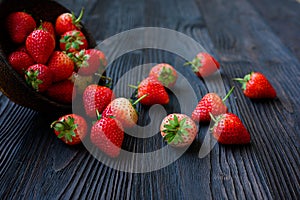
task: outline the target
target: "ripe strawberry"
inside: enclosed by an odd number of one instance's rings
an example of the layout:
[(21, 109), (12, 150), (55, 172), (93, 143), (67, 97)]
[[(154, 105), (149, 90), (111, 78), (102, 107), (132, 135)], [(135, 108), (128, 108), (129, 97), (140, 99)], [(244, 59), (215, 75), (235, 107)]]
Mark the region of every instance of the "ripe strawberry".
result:
[(45, 64), (52, 53), (55, 47), (55, 40), (49, 32), (40, 29), (36, 29), (38, 30), (35, 30), (27, 37), (26, 42), (26, 48), (28, 52), (37, 63), (41, 64)]
[(219, 143), (224, 144), (245, 144), (250, 143), (250, 135), (246, 128), (244, 126), (239, 118), (235, 115), (231, 113), (227, 113), (219, 115), (215, 118), (211, 116), (213, 121), (215, 121), (215, 123), (211, 130), (214, 137)]
[(210, 114), (210, 113), (215, 116), (222, 114), (227, 112), (228, 108), (227, 107), (224, 103), (233, 91), (234, 89), (234, 87), (233, 86), (226, 96), (222, 99), (221, 99), (219, 95), (215, 93), (209, 93), (204, 96), (198, 103), (198, 104), (192, 114), (192, 118), (195, 122), (196, 121), (204, 123), (210, 122), (211, 119)]
[(58, 16), (55, 23), (55, 30), (58, 35), (61, 35), (65, 33), (66, 32), (74, 30), (80, 30), (81, 28), (80, 22), (83, 16), (84, 9), (82, 9), (80, 13), (78, 18), (75, 17), (74, 13), (64, 13)]
[(123, 127), (125, 128), (129, 128), (135, 126), (138, 120), (138, 114), (134, 106), (140, 101), (147, 96), (145, 95), (141, 97), (134, 102), (133, 103), (129, 100), (125, 98), (121, 97), (115, 99), (106, 107), (102, 113), (102, 116), (105, 117), (114, 117), (119, 121), (120, 121)]
[(25, 73), (25, 79), (28, 85), (29, 85), (35, 90), (39, 92), (43, 92), (47, 90), (50, 86), (52, 83), (52, 73), (50, 69), (46, 66), (42, 64), (36, 64), (29, 67), (28, 68)]
[(104, 86), (100, 86), (95, 84), (90, 84), (85, 90), (83, 94), (83, 102), (85, 111), (87, 115), (88, 116), (92, 118), (96, 117), (96, 111), (98, 111), (100, 113), (104, 110), (109, 103), (115, 98), (115, 96), (113, 92), (110, 88)]
[(59, 40), (60, 44), (60, 48), (62, 51), (71, 52), (75, 52), (79, 51), (83, 49), (87, 49), (88, 45), (87, 40), (83, 33), (80, 31), (76, 30), (72, 30), (72, 31), (65, 32), (62, 36), (61, 34), (61, 39)]
[(10, 14), (9, 14), (6, 20), (6, 27), (8, 31), (9, 35), (11, 39), (14, 43), (19, 44), (24, 43), (27, 37), (36, 27), (36, 23), (32, 16), (24, 12), (14, 12)]
[(48, 62), (48, 66), (51, 71), (52, 71), (53, 75), (53, 82), (56, 82), (67, 79), (71, 76), (74, 70), (74, 63), (64, 52), (58, 51), (54, 51), (50, 57)]
[(48, 89), (46, 93), (46, 95), (52, 99), (53, 100), (61, 103), (70, 104), (75, 97), (76, 95), (76, 91), (74, 88), (74, 84), (72, 81), (68, 80), (62, 80), (64, 81), (57, 82), (51, 85)]
[(35, 63), (31, 56), (29, 55), (25, 52), (19, 51), (14, 51), (16, 52), (12, 52), (8, 57), (8, 61), (11, 66), (21, 75), (24, 75), (24, 72), (27, 68)]
[(90, 138), (91, 142), (107, 155), (113, 158), (119, 156), (124, 137), (124, 132), (121, 123), (117, 120), (113, 118), (107, 117), (103, 117), (99, 120), (92, 126)]
[(166, 87), (170, 88), (174, 86), (178, 77), (176, 70), (170, 65), (165, 63), (161, 63), (159, 64), (158, 64), (153, 67), (152, 68), (149, 73), (149, 76), (156, 78), (160, 83)]
[(54, 39), (56, 38), (55, 31), (54, 27), (52, 23), (48, 21), (41, 21), (41, 29), (42, 29), (48, 32), (52, 35)]
[(184, 65), (191, 65), (191, 67), (194, 73), (199, 77), (206, 77), (212, 74), (218, 70), (220, 68), (220, 64), (216, 61), (214, 57), (209, 54), (205, 52), (199, 52), (201, 53), (197, 54), (195, 58), (190, 62), (185, 63)]
[(146, 79), (142, 80), (142, 81), (137, 87), (135, 86), (129, 85), (130, 87), (137, 88), (138, 90), (137, 98), (138, 97), (139, 98), (145, 95), (148, 95), (140, 101), (142, 105), (146, 105), (163, 104), (161, 105), (168, 104), (169, 102), (169, 98), (168, 94), (165, 89), (163, 85), (156, 79), (152, 77), (147, 77)]
[(60, 139), (65, 143), (69, 145), (74, 145), (79, 144), (83, 140), (87, 133), (87, 124), (84, 118), (76, 114), (69, 114), (61, 117), (57, 120), (52, 123), (50, 127), (54, 129), (54, 132), (57, 136)]
[(19, 47), (15, 50), (17, 51), (24, 52), (28, 54), (28, 52), (25, 45), (23, 45)]
[(164, 118), (160, 126), (161, 135), (168, 144), (174, 147), (185, 147), (191, 144), (195, 138), (198, 132), (197, 127), (194, 121), (186, 115), (184, 114), (179, 114), (175, 113), (169, 115)]
[(88, 76), (93, 74), (98, 71), (102, 72), (104, 71), (107, 64), (107, 61), (105, 56), (103, 52), (99, 50), (95, 49), (88, 49), (86, 50), (82, 50), (72, 55), (73, 54), (69, 54), (74, 62), (78, 70), (78, 74)]
[(252, 72), (249, 74), (245, 75), (245, 77), (243, 78), (238, 78), (232, 79), (238, 81), (242, 84), (242, 88), (244, 95), (252, 99), (258, 99), (267, 98), (271, 98), (271, 99), (276, 97), (276, 92), (275, 90), (266, 77), (262, 74), (258, 72)]

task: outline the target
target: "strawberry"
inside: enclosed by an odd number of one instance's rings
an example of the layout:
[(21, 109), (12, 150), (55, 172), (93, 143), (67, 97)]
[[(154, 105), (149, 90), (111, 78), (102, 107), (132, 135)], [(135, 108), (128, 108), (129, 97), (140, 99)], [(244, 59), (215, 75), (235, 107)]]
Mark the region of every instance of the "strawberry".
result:
[(162, 104), (160, 105), (168, 104), (169, 102), (169, 98), (168, 94), (165, 89), (163, 85), (156, 79), (152, 77), (147, 77), (146, 79), (142, 80), (140, 84), (136, 87), (136, 86), (129, 85), (130, 87), (135, 88), (138, 90), (137, 95), (138, 98), (143, 97), (141, 96), (148, 95), (140, 101), (142, 105), (147, 105)]
[(123, 127), (125, 128), (129, 128), (135, 126), (138, 120), (138, 114), (135, 108), (136, 104), (148, 95), (144, 95), (138, 99), (134, 102), (133, 103), (128, 99), (121, 97), (115, 99), (111, 102), (109, 104), (104, 110), (102, 113), (103, 118), (104, 117), (114, 117), (119, 121), (120, 121)]
[(82, 9), (80, 13), (78, 18), (75, 17), (74, 13), (63, 13), (57, 17), (55, 24), (55, 30), (58, 35), (62, 35), (63, 34), (66, 32), (74, 30), (80, 30), (81, 28), (80, 22), (83, 16), (84, 9)]
[(56, 38), (55, 31), (54, 27), (52, 23), (48, 21), (41, 21), (41, 29), (42, 29), (48, 32), (52, 35), (54, 39)]
[(92, 143), (102, 151), (109, 156), (113, 158), (119, 156), (124, 137), (124, 132), (122, 126), (120, 122), (114, 118), (107, 117), (103, 117), (95, 123), (92, 127), (91, 130), (90, 139)]
[(48, 62), (48, 66), (51, 71), (52, 71), (53, 75), (53, 82), (56, 82), (67, 79), (71, 76), (74, 70), (74, 63), (64, 52), (58, 51), (54, 51), (50, 57)]
[(256, 72), (252, 72), (249, 74), (245, 75), (245, 77), (243, 78), (238, 78), (232, 79), (238, 81), (242, 84), (242, 89), (245, 96), (252, 99), (260, 99), (269, 98), (271, 99), (276, 97), (276, 92), (275, 90), (268, 80), (262, 73)]
[(47, 90), (50, 86), (52, 83), (52, 73), (50, 69), (46, 66), (42, 64), (36, 64), (29, 67), (28, 68), (25, 72), (25, 79), (28, 85), (29, 85), (35, 90), (39, 92), (43, 92)]
[(170, 88), (174, 86), (178, 77), (176, 70), (170, 65), (165, 63), (160, 63), (151, 68), (150, 73), (149, 71), (149, 76), (156, 78), (161, 84), (168, 88)]
[(44, 30), (38, 29), (36, 30), (35, 30), (27, 37), (26, 42), (26, 48), (28, 52), (37, 63), (41, 64), (45, 64), (52, 53), (55, 47), (55, 40), (50, 33)]
[(250, 134), (237, 116), (231, 113), (226, 113), (220, 115), (215, 118), (211, 115), (212, 119), (215, 123), (211, 129), (212, 133), (212, 134), (217, 141), (222, 144), (245, 144), (250, 143)]
[(100, 113), (104, 110), (109, 103), (115, 98), (115, 96), (113, 92), (110, 88), (104, 86), (100, 86), (95, 84), (90, 84), (85, 90), (83, 94), (83, 102), (85, 111), (87, 115), (88, 116), (92, 118), (96, 117), (96, 111), (98, 111)]
[(198, 130), (196, 125), (194, 121), (191, 118), (184, 114), (180, 114), (174, 113), (175, 114), (170, 114), (164, 118), (160, 126), (161, 135), (168, 144), (174, 147), (185, 147), (191, 144), (195, 138), (197, 134)]
[(210, 121), (211, 120), (210, 113), (214, 115), (214, 116), (222, 114), (227, 112), (228, 108), (227, 107), (224, 103), (233, 91), (234, 89), (234, 87), (233, 86), (226, 96), (222, 99), (221, 99), (219, 95), (215, 93), (209, 93), (204, 96), (198, 103), (198, 104), (192, 114), (192, 119), (199, 122), (206, 123)]
[(16, 52), (12, 52), (8, 57), (8, 61), (11, 66), (21, 75), (24, 75), (24, 72), (27, 68), (35, 63), (31, 56), (29, 55), (25, 52), (19, 51), (14, 51)]
[(27, 37), (36, 27), (36, 23), (32, 16), (24, 12), (14, 12), (9, 14), (6, 20), (6, 27), (8, 31), (9, 35), (11, 39), (14, 43), (19, 44), (24, 43)]
[(28, 52), (25, 45), (23, 45), (19, 47), (15, 50), (17, 51), (24, 52), (28, 54)]
[(78, 74), (88, 76), (93, 74), (98, 71), (102, 72), (104, 71), (107, 64), (107, 61), (105, 56), (103, 52), (99, 50), (95, 49), (88, 49), (86, 50), (82, 50), (72, 55), (73, 54), (69, 54), (69, 55), (75, 63), (76, 66), (78, 70)]
[(59, 43), (61, 51), (71, 52), (75, 52), (79, 51), (83, 49), (87, 49), (88, 45), (87, 40), (83, 33), (80, 31), (76, 30), (72, 30), (72, 31), (65, 32), (62, 36), (61, 34), (61, 39), (59, 40), (60, 44)]
[(190, 65), (194, 73), (199, 77), (205, 77), (209, 76), (215, 72), (220, 68), (220, 64), (216, 61), (214, 57), (209, 54), (205, 52), (199, 52), (201, 53), (197, 54), (195, 58), (190, 62), (187, 62), (183, 65)]
[(72, 102), (76, 95), (76, 90), (74, 90), (74, 84), (72, 81), (68, 80), (62, 80), (64, 81), (57, 82), (51, 85), (46, 92), (46, 95), (55, 101), (62, 103), (68, 104), (72, 103)]
[(50, 127), (54, 129), (54, 132), (57, 136), (60, 139), (65, 143), (69, 145), (73, 145), (80, 144), (82, 140), (83, 140), (87, 133), (87, 124), (84, 118), (79, 115), (75, 114), (68, 114), (61, 117), (57, 120), (52, 123)]

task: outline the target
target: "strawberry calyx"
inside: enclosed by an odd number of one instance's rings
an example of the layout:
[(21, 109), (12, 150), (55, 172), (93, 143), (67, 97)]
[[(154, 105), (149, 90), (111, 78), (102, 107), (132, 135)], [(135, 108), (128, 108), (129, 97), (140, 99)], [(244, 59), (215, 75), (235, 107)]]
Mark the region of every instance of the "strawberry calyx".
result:
[(241, 87), (244, 91), (246, 88), (246, 84), (247, 86), (248, 81), (250, 81), (251, 77), (254, 72), (252, 72), (244, 76), (244, 78), (235, 78), (231, 80), (237, 81), (243, 85)]
[(80, 29), (81, 28), (80, 21), (82, 20), (84, 12), (84, 6), (81, 10), (79, 15), (77, 19), (73, 11), (71, 14), (72, 16), (72, 24), (78, 28)]
[(173, 73), (172, 69), (168, 68), (164, 66), (163, 66), (162, 70), (159, 75), (158, 80), (159, 81), (165, 86), (169, 86), (167, 85), (174, 83), (176, 80), (176, 76), (173, 75)]
[(188, 62), (184, 63), (184, 66), (186, 66), (190, 65), (192, 69), (192, 71), (196, 73), (199, 72), (199, 67), (203, 66), (202, 65), (201, 61), (201, 57), (200, 59), (197, 55), (193, 60)]
[(167, 134), (164, 136), (164, 140), (167, 141), (168, 144), (172, 143), (176, 145), (177, 144), (184, 141), (182, 136), (188, 136), (189, 134), (187, 129), (189, 128), (193, 128), (188, 124), (186, 122), (186, 118), (184, 118), (179, 122), (178, 118), (175, 114), (173, 120), (169, 120), (169, 124), (165, 124), (163, 130), (161, 131)]
[(86, 53), (86, 51), (87, 50), (83, 49), (78, 52), (73, 53), (69, 53), (67, 54), (75, 63), (78, 68), (79, 65), (79, 68), (84, 67), (89, 67), (89, 63), (88, 60), (90, 59), (90, 55)]
[(37, 91), (39, 90), (39, 85), (43, 83), (43, 81), (39, 79), (38, 80), (39, 70), (34, 70), (32, 69), (25, 72), (25, 77), (26, 83), (31, 86), (33, 86), (31, 87)]
[(80, 37), (80, 32), (75, 30), (76, 31), (71, 31), (73, 32), (69, 35), (66, 35), (62, 37), (59, 41), (61, 42), (59, 43), (64, 43), (66, 44), (65, 49), (67, 51), (71, 48), (73, 48), (77, 50), (81, 49), (80, 48), (80, 45), (83, 45), (84, 43), (82, 40), (85, 38), (81, 36)]
[(59, 133), (57, 136), (60, 139), (64, 137), (65, 140), (69, 142), (72, 142), (72, 138), (77, 136), (76, 135), (75, 131), (79, 125), (75, 124), (75, 120), (73, 117), (69, 116), (67, 118), (63, 118), (63, 119), (52, 122), (53, 123), (49, 126)]
[(222, 99), (223, 104), (224, 103), (232, 93), (235, 87), (233, 86), (229, 91), (226, 96)]

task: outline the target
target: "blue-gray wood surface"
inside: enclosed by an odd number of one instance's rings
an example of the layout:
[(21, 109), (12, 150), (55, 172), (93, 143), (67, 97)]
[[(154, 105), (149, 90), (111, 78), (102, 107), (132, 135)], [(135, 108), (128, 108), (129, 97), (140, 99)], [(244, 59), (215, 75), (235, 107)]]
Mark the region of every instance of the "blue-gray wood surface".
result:
[[(83, 22), (98, 42), (122, 31), (145, 26), (163, 27), (179, 31), (191, 37), (203, 45), (207, 51), (213, 54), (221, 64), (221, 73), (227, 92), (232, 85), (238, 86), (228, 101), (229, 109), (240, 117), (252, 136), (251, 145), (234, 147), (216, 144), (207, 157), (199, 159), (198, 152), (208, 127), (201, 126), (196, 140), (184, 155), (167, 167), (153, 172), (137, 174), (117, 171), (106, 166), (93, 157), (83, 146), (69, 147), (57, 139), (49, 126), (53, 118), (15, 104), (0, 93), (0, 199), (7, 199), (300, 199), (300, 168), (299, 142), (300, 100), (299, 96), (300, 66), (300, 36), (300, 2), (295, 0), (170, 0), (102, 0), (96, 1), (62, 0), (58, 2), (77, 13), (85, 6)], [(237, 83), (230, 81), (231, 77), (240, 77), (253, 70), (260, 71), (265, 74), (276, 89), (278, 96), (274, 101), (254, 102), (244, 97)], [(162, 51), (154, 52), (150, 50), (126, 55), (116, 61), (115, 66), (108, 70), (108, 75), (116, 81), (133, 66), (142, 64), (148, 60), (155, 62), (175, 62), (169, 54)], [(182, 70), (181, 66), (174, 66), (195, 84), (199, 100), (207, 91), (202, 82), (189, 70)], [(137, 149), (147, 152), (150, 147), (133, 138), (127, 138), (130, 149)], [(147, 121), (148, 116), (140, 115), (140, 122)], [(139, 107), (139, 111), (143, 113), (143, 108)], [(135, 80), (142, 77), (131, 77)]]

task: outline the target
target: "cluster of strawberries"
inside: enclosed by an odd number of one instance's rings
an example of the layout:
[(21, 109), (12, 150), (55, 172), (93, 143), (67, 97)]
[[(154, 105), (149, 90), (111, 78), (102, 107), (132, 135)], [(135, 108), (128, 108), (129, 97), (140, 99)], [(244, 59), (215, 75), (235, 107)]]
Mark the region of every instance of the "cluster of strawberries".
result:
[[(91, 128), (89, 138), (93, 144), (110, 157), (115, 157), (119, 156), (124, 137), (124, 128), (131, 128), (137, 124), (138, 116), (135, 106), (139, 103), (146, 106), (157, 104), (165, 105), (169, 103), (169, 96), (166, 89), (174, 87), (178, 77), (176, 70), (170, 65), (166, 63), (161, 63), (152, 67), (147, 78), (141, 81), (138, 86), (129, 85), (136, 90), (136, 100), (128, 99), (122, 97), (116, 98), (114, 92), (109, 87), (91, 83), (91, 77), (97, 72), (103, 72), (107, 63), (105, 56), (99, 49), (88, 49), (88, 43), (86, 37), (81, 31), (80, 20), (83, 14), (83, 9), (77, 19), (72, 13), (64, 13), (57, 17), (55, 24), (47, 21), (40, 21), (39, 27), (32, 16), (24, 12), (13, 12), (6, 18), (6, 27), (12, 41), (19, 47), (8, 56), (9, 63), (26, 81), (33, 89), (44, 94), (58, 102), (65, 103), (71, 103), (78, 91), (82, 92), (82, 101), (86, 116), (95, 121)], [(196, 123), (207, 123), (213, 120), (215, 125), (211, 128), (212, 134), (220, 144), (246, 144), (250, 142), (250, 134), (236, 115), (229, 113), (224, 102), (233, 91), (234, 86), (223, 99), (215, 93), (208, 93), (200, 101), (190, 116), (179, 113), (172, 113), (165, 117), (160, 126), (161, 135), (168, 144), (175, 147), (182, 147), (190, 145), (194, 140), (198, 131)], [(67, 144), (72, 145), (81, 143), (88, 133), (88, 124), (84, 117), (77, 114), (68, 114), (53, 122), (51, 126), (58, 137)], [(240, 82), (245, 96), (256, 99), (265, 98), (276, 98), (276, 92), (264, 75), (254, 71), (243, 78), (233, 79)], [(201, 52), (190, 62), (185, 65), (190, 65), (194, 73), (201, 78), (209, 76), (216, 72), (221, 66), (209, 53)], [(81, 78), (86, 82), (82, 87), (73, 84)]]
[[(151, 68), (148, 77), (142, 80), (138, 86), (129, 85), (137, 90), (136, 101), (122, 97), (116, 98), (112, 90), (108, 87), (95, 84), (91, 84), (85, 88), (82, 98), (86, 115), (93, 119), (97, 118), (91, 129), (89, 138), (91, 142), (107, 155), (111, 157), (117, 157), (120, 153), (124, 137), (124, 128), (130, 128), (136, 125), (138, 118), (138, 114), (134, 107), (138, 103), (148, 106), (156, 104), (164, 105), (169, 103), (169, 97), (165, 88), (170, 88), (174, 87), (178, 77), (176, 70), (170, 65), (166, 63), (160, 63)], [(212, 134), (219, 143), (224, 144), (246, 144), (250, 142), (250, 134), (237, 116), (227, 111), (228, 110), (224, 102), (232, 92), (234, 88), (234, 86), (223, 99), (215, 93), (208, 93), (201, 99), (191, 115), (191, 117), (180, 113), (174, 113), (170, 114), (164, 118), (160, 126), (161, 135), (168, 144), (174, 147), (184, 147), (190, 145), (194, 140), (198, 132), (196, 123), (207, 123), (213, 120), (214, 124), (211, 130)], [(76, 114), (70, 114), (64, 116), (53, 122), (51, 126), (59, 137), (66, 143), (71, 145), (80, 143), (86, 136), (88, 131), (87, 124), (84, 118)], [(239, 78), (233, 79), (243, 83), (242, 88), (245, 96), (255, 99), (266, 98), (275, 98), (277, 93), (263, 74), (255, 72), (245, 76), (244, 78)], [(211, 55), (202, 52), (197, 55), (193, 61), (188, 63), (197, 76), (201, 78), (209, 76), (219, 70), (220, 65)]]
[(55, 23), (48, 21), (42, 21), (43, 19), (36, 20), (29, 14), (25, 12), (14, 12), (9, 14), (6, 20), (6, 28), (12, 42), (17, 46), (16, 50), (9, 54), (8, 59), (9, 64), (25, 79), (26, 83), (36, 91), (44, 94), (54, 101), (67, 104), (70, 104), (75, 96), (76, 91), (73, 90), (74, 82), (74, 77), (78, 74), (84, 76), (90, 76), (107, 63), (105, 56), (101, 51), (94, 49), (88, 49), (88, 42), (86, 36), (82, 33), (81, 28), (80, 21), (83, 15), (83, 9), (77, 19), (73, 13), (64, 13), (57, 17)]

